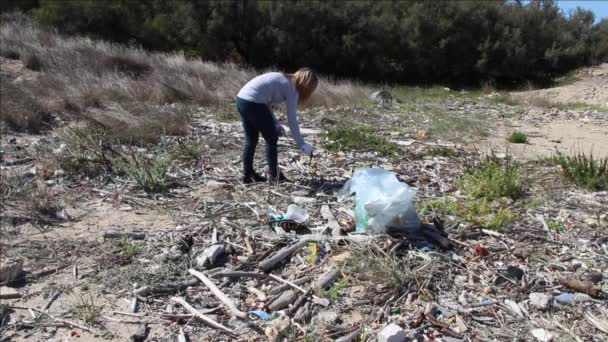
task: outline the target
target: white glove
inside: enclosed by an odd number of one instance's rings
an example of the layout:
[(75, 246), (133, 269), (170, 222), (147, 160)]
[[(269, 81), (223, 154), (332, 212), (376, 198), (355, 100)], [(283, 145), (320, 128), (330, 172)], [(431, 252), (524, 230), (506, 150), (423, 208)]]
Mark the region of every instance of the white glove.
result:
[(307, 144), (305, 144), (301, 146), (301, 151), (302, 149), (303, 153), (309, 156), (312, 155), (313, 149), (312, 145), (305, 143)]
[(280, 137), (285, 135), (285, 131), (283, 127), (280, 123), (276, 122), (275, 124), (275, 128), (278, 136)]

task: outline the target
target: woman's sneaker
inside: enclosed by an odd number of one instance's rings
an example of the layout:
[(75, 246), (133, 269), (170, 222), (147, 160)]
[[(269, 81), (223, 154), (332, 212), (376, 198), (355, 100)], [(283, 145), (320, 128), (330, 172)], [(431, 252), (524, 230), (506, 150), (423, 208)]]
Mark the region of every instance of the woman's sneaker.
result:
[(242, 182), (245, 184), (249, 184), (262, 182), (266, 182), (267, 180), (267, 178), (262, 176), (255, 172), (251, 174), (244, 174), (242, 178)]

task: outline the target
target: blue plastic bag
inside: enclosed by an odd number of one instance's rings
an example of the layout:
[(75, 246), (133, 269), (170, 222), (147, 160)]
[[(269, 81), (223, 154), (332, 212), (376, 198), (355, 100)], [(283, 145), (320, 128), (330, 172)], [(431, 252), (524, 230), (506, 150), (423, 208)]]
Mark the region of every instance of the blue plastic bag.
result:
[(353, 176), (344, 186), (339, 194), (344, 195), (355, 193), (355, 223), (357, 232), (368, 231), (379, 233), (386, 233), (387, 229), (403, 231), (420, 231), (421, 223), (413, 202), (416, 194), (415, 189), (398, 180), (393, 172), (380, 168), (362, 168), (355, 170)]

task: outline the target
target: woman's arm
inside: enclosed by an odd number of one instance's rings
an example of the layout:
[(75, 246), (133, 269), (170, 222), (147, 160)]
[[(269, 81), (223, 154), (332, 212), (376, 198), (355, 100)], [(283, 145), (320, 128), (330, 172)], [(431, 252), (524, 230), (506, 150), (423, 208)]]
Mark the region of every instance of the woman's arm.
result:
[(297, 94), (294, 90), (294, 92), (289, 92), (286, 97), (286, 101), (287, 115), (288, 122), (292, 136), (296, 144), (299, 148), (303, 148), (306, 144), (304, 140), (301, 135), (297, 118)]

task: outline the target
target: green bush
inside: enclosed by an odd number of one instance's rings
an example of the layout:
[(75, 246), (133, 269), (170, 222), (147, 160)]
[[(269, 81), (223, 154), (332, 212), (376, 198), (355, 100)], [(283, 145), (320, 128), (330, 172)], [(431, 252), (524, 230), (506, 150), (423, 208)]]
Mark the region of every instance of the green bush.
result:
[(329, 150), (337, 151), (368, 150), (375, 151), (384, 156), (389, 157), (395, 157), (400, 147), (395, 143), (391, 142), (380, 136), (374, 134), (372, 130), (362, 127), (359, 128), (338, 128), (330, 130), (326, 136), (327, 140), (324, 146)]
[(432, 212), (434, 216), (443, 217), (451, 214), (481, 227), (494, 230), (503, 230), (516, 219), (516, 215), (509, 206), (504, 204), (499, 201), (491, 201), (486, 198), (456, 201), (446, 197), (439, 199), (434, 199), (423, 202), (420, 206), (420, 213), (423, 215), (428, 212)]
[(592, 154), (588, 155), (580, 153), (574, 156), (568, 156), (558, 152), (553, 156), (549, 160), (549, 161), (560, 166), (564, 177), (569, 180), (578, 185), (591, 190), (599, 191), (608, 189), (608, 158), (595, 159)]
[(135, 181), (139, 188), (149, 193), (158, 193), (167, 191), (169, 184), (167, 174), (168, 172), (169, 162), (165, 159), (161, 157), (157, 157), (149, 159), (139, 156), (132, 155), (130, 159), (124, 162), (120, 163), (120, 171), (124, 172), (128, 177)]
[(518, 132), (514, 132), (509, 136), (508, 141), (512, 143), (520, 144), (524, 144), (528, 142), (528, 137), (526, 133), (521, 132), (517, 131)]
[(476, 198), (499, 199), (497, 198), (508, 197), (514, 200), (522, 196), (522, 187), (520, 183), (520, 179), (519, 170), (517, 164), (508, 159), (501, 164), (497, 160), (488, 158), (476, 166), (470, 169), (458, 180), (457, 184), (459, 189), (466, 194)]

